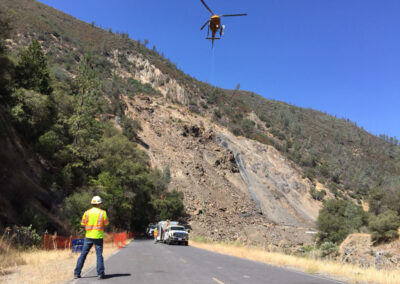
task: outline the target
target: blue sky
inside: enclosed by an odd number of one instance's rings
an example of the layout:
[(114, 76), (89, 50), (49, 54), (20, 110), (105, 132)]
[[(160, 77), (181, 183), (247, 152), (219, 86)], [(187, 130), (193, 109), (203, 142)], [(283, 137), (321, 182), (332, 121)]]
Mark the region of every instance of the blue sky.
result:
[(196, 78), (220, 87), (233, 89), (239, 82), (241, 89), (252, 91), (268, 98), (282, 101), (299, 106), (320, 110), (339, 117), (348, 118), (372, 133), (400, 137), (400, 0), (259, 0), (239, 1), (205, 0), (216, 14), (249, 13), (248, 17), (226, 18), (223, 23), (226, 27), (226, 33), (221, 41), (216, 42), (214, 50), (206, 39), (206, 31), (200, 29), (210, 15), (199, 0), (148, 0), (144, 1), (102, 0), (39, 0), (89, 23), (93, 21), (98, 25), (114, 31), (127, 32), (134, 39), (149, 39), (149, 47), (154, 46), (181, 69)]

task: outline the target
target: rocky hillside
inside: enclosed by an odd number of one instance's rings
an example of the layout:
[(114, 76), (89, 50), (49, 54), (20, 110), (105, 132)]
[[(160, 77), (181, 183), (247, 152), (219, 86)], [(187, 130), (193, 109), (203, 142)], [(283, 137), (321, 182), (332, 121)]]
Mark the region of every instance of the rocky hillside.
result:
[[(64, 84), (77, 76), (77, 66), (88, 51), (93, 53), (96, 67), (103, 79), (102, 91), (110, 105), (102, 114), (118, 124), (114, 118), (125, 116), (140, 122), (142, 131), (134, 139), (148, 155), (154, 168), (169, 169), (171, 176), (170, 190), (175, 189), (184, 193), (184, 203), (189, 216), (188, 220), (195, 233), (217, 240), (226, 239), (265, 244), (284, 245), (300, 245), (312, 241), (314, 223), (322, 204), (321, 200), (329, 198), (350, 198), (361, 203), (375, 187), (379, 186), (390, 192), (400, 183), (400, 151), (396, 140), (384, 141), (357, 127), (349, 121), (338, 119), (313, 110), (304, 109), (274, 101), (270, 101), (250, 92), (223, 90), (198, 81), (186, 75), (156, 51), (147, 49), (144, 45), (131, 39), (125, 34), (116, 34), (86, 23), (32, 0), (0, 0), (0, 7), (11, 17), (13, 33), (6, 43), (11, 56), (16, 56), (19, 50), (35, 39), (39, 40), (48, 58), (56, 93), (62, 92)], [(42, 198), (31, 190), (28, 194), (32, 204), (39, 203), (48, 216), (57, 216), (57, 207), (48, 200), (62, 200), (63, 196), (57, 196), (57, 189), (49, 189), (40, 182), (43, 172), (35, 172), (35, 186), (47, 196)], [(46, 162), (36, 157), (34, 161), (42, 166), (31, 165), (22, 170), (24, 176), (40, 167), (47, 173)], [(5, 173), (4, 186), (9, 188), (17, 178)], [(3, 204), (7, 203), (11, 196), (2, 194)], [(18, 159), (26, 160), (23, 153), (19, 153)], [(18, 148), (14, 144), (12, 152)], [(18, 222), (17, 216), (12, 222)]]
[(170, 167), (172, 180), (169, 188), (184, 191), (184, 202), (190, 217), (190, 223), (196, 233), (215, 239), (241, 240), (261, 243), (286, 244), (300, 244), (311, 241), (310, 235), (305, 233), (312, 228), (320, 207), (320, 203), (312, 199), (309, 193), (311, 183), (302, 177), (299, 170), (274, 148), (245, 138), (232, 135), (228, 130), (216, 124), (209, 118), (192, 113), (184, 106), (167, 102), (164, 97), (152, 97), (141, 95), (132, 100), (126, 98), (129, 114), (141, 123), (143, 130), (140, 134), (140, 139), (145, 145), (144, 149), (148, 152), (154, 165), (160, 168)]

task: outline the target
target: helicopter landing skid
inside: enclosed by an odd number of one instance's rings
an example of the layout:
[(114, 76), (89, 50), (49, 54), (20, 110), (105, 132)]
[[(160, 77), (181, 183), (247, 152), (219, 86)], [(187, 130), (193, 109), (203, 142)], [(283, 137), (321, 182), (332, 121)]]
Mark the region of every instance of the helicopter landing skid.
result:
[(218, 40), (222, 38), (220, 38), (205, 38), (208, 40)]

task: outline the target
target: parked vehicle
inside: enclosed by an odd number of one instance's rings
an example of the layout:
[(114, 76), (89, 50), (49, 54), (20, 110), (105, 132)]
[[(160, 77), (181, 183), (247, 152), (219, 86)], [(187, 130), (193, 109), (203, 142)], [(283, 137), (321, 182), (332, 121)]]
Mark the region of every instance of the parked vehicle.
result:
[(189, 242), (189, 235), (184, 226), (176, 225), (170, 225), (170, 226), (166, 228), (165, 235), (165, 243), (169, 244), (170, 245), (174, 243), (179, 244), (183, 244), (187, 246)]
[(146, 230), (146, 236), (150, 238), (153, 238), (154, 236), (154, 231), (156, 227), (156, 225), (152, 224), (150, 224)]
[(180, 223), (176, 221), (161, 221), (157, 224), (158, 234), (157, 241), (165, 243), (165, 233), (167, 229), (168, 226), (174, 225), (178, 225)]

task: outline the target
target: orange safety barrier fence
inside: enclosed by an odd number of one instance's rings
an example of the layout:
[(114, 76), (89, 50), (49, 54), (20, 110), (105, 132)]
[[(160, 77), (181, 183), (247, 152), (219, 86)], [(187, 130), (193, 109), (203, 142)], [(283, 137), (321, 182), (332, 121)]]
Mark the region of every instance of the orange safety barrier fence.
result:
[[(79, 237), (72, 237), (58, 236), (57, 234), (53, 235), (48, 234), (44, 234), (43, 239), (42, 249), (48, 250), (61, 249), (71, 249), (72, 245), (72, 239), (79, 239)], [(132, 239), (136, 236), (141, 234), (134, 232), (129, 232), (117, 233), (111, 232), (104, 235), (104, 243), (111, 243), (115, 244), (119, 248), (123, 248), (126, 244), (127, 239)]]
[(126, 231), (125, 233), (119, 233), (115, 234), (114, 239), (114, 244), (119, 248), (124, 248), (122, 247), (126, 246), (127, 235)]
[(61, 249), (70, 249), (73, 237), (72, 236), (68, 237), (62, 236), (52, 235), (46, 234), (43, 236), (43, 240), (42, 249), (48, 250)]

